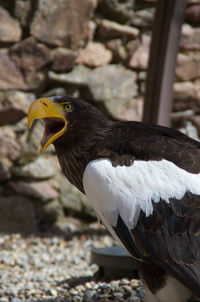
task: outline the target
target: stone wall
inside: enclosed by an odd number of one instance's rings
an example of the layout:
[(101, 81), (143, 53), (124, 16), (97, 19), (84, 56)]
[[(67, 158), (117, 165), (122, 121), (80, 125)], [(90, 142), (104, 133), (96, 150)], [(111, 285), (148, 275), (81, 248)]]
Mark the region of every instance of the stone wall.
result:
[[(41, 0), (0, 0), (0, 232), (23, 232), (59, 230), (63, 231), (70, 230), (72, 217), (80, 217), (85, 221), (94, 220), (95, 216), (86, 198), (67, 182), (60, 170), (54, 151), (52, 146), (42, 157), (38, 152), (38, 146), (43, 130), (40, 121), (29, 131), (26, 116), (29, 105), (34, 99), (40, 96), (62, 95), (69, 94), (82, 97), (101, 109), (109, 118), (131, 120), (141, 120), (152, 23), (155, 10), (155, 0)], [(172, 117), (172, 125), (197, 138), (200, 134), (200, 0), (189, 0), (185, 22), (183, 26), (176, 71), (176, 82), (174, 86), (174, 101)]]

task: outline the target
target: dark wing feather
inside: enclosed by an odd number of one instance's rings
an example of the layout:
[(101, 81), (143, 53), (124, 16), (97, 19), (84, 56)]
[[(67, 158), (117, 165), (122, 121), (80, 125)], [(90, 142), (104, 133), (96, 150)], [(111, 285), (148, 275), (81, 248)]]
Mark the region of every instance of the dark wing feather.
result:
[[(153, 203), (154, 210), (153, 214), (148, 217), (141, 211), (136, 227), (132, 230), (127, 229), (120, 216), (115, 230), (125, 246), (131, 253), (130, 246), (135, 245), (134, 253), (133, 256), (138, 255), (138, 258), (148, 263), (153, 263), (161, 267), (175, 277), (193, 292), (200, 297), (200, 221), (200, 196), (196, 196), (189, 193), (186, 193), (182, 200), (177, 200), (171, 199), (169, 204), (162, 200), (158, 203)], [(132, 240), (124, 238), (125, 229), (132, 234)], [(186, 201), (187, 206), (184, 205)]]
[(114, 229), (117, 235), (120, 239), (122, 243), (126, 248), (129, 253), (133, 256), (138, 259), (141, 259), (141, 253), (138, 252), (134, 242), (131, 234), (129, 230), (125, 224), (124, 225), (123, 221), (119, 215), (118, 220), (116, 227), (114, 227)]
[[(200, 228), (200, 211), (199, 207), (200, 203), (200, 196), (189, 194), (191, 193), (186, 193), (182, 200), (171, 199), (169, 204), (162, 200), (157, 204), (154, 203), (154, 210), (153, 215), (154, 225), (159, 223), (159, 227), (154, 229), (148, 224), (153, 218), (143, 217), (144, 213), (141, 213), (136, 228), (132, 232), (137, 244), (137, 240), (141, 246), (142, 244), (144, 249), (148, 251), (151, 259), (173, 275), (198, 296), (200, 296), (200, 234), (199, 236)], [(162, 215), (162, 224), (160, 221), (160, 215)]]
[[(165, 159), (171, 161), (179, 167), (191, 173), (200, 173), (200, 142), (194, 140), (175, 129), (143, 123), (137, 122), (123, 122), (114, 125), (110, 141), (112, 145), (111, 149), (120, 156), (125, 154), (130, 157), (130, 162), (132, 159), (145, 160), (160, 160)], [(116, 158), (115, 160), (115, 166), (116, 164)]]

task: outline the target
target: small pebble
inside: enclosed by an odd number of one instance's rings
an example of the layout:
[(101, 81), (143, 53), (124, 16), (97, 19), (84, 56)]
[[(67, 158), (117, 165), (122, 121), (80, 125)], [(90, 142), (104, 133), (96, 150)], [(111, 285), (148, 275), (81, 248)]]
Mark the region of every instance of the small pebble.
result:
[(131, 286), (125, 285), (123, 287), (126, 291), (131, 292), (132, 290)]
[(50, 289), (50, 291), (49, 291), (52, 296), (56, 296), (57, 295), (57, 291), (54, 289)]
[(121, 282), (121, 284), (126, 285), (128, 285), (130, 283), (128, 279), (122, 279)]
[(92, 297), (95, 295), (95, 291), (87, 290), (86, 290), (84, 294), (84, 298), (85, 300), (89, 300), (93, 298)]
[(140, 281), (135, 279), (134, 279), (130, 282), (130, 286), (133, 288), (138, 288), (136, 287), (140, 286)]
[(73, 289), (71, 291), (70, 289), (70, 294), (75, 295), (79, 294), (78, 293), (78, 291)]
[(23, 302), (21, 299), (15, 298), (11, 298), (11, 302)]
[(116, 300), (122, 299), (123, 295), (122, 293), (113, 293), (112, 297), (113, 296)]
[(137, 297), (131, 297), (127, 299), (127, 302), (140, 302), (141, 300)]
[(78, 302), (82, 300), (80, 296), (76, 295), (72, 298), (72, 301), (74, 302)]

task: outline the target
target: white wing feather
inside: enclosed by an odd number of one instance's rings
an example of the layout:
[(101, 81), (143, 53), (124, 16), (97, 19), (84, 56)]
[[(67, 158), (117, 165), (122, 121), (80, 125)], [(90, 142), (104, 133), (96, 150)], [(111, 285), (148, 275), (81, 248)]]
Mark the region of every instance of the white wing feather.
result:
[(169, 198), (181, 199), (187, 191), (200, 196), (200, 174), (192, 174), (178, 167), (173, 163), (167, 160), (155, 161), (135, 161), (131, 167), (121, 166), (113, 167), (111, 161), (107, 159), (99, 159), (93, 161), (88, 164), (84, 172), (83, 181), (84, 189), (87, 196), (99, 216), (106, 225), (116, 226), (118, 215), (119, 214), (128, 228), (132, 229), (136, 225), (141, 209), (147, 217), (152, 214), (153, 210), (152, 200), (157, 203), (162, 199), (169, 203)]

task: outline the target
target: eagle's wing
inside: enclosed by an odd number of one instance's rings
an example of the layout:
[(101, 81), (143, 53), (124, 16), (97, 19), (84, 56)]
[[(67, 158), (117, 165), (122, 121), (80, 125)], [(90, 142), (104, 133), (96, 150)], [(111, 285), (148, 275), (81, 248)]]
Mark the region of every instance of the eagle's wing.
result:
[[(165, 150), (158, 160), (135, 160), (132, 166), (120, 166), (114, 167), (109, 159), (100, 159), (90, 162), (87, 166), (84, 173), (83, 181), (85, 192), (101, 219), (112, 234), (133, 256), (146, 262), (153, 262), (168, 271), (187, 287), (197, 295), (200, 296), (200, 182), (200, 156), (197, 162), (200, 151), (199, 146), (189, 140), (185, 144), (176, 138), (170, 138), (167, 134), (165, 141), (169, 138), (172, 146), (172, 139), (179, 141), (179, 148), (177, 147), (178, 143), (173, 148), (174, 160), (167, 159), (166, 147), (161, 145)], [(189, 159), (186, 163), (186, 169), (182, 168), (184, 164), (181, 159), (181, 143), (184, 150), (184, 158)], [(193, 165), (187, 165), (188, 161), (198, 163), (198, 169)], [(172, 153), (169, 148), (169, 158)], [(196, 153), (191, 151), (192, 149), (197, 150)], [(191, 154), (195, 155), (193, 160)]]
[(158, 160), (165, 159), (174, 163), (179, 167), (189, 172), (194, 173), (200, 173), (200, 142), (192, 139), (179, 131), (175, 129), (159, 126), (137, 122), (132, 122), (125, 127), (125, 129), (118, 127), (120, 128), (115, 129), (114, 137), (116, 137), (117, 141), (115, 144), (120, 152), (120, 154), (127, 153), (132, 156), (136, 159), (147, 160)]

